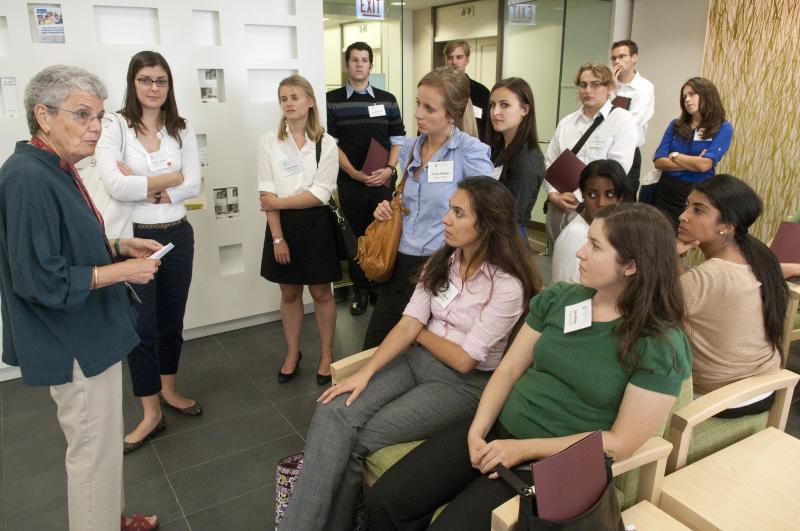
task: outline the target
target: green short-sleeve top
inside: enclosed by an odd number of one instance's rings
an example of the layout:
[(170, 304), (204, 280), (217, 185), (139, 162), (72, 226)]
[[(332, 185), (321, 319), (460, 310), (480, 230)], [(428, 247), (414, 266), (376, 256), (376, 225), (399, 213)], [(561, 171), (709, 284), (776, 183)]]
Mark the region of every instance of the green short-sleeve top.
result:
[(612, 332), (619, 319), (608, 322), (592, 322), (591, 326), (564, 334), (565, 307), (591, 298), (596, 290), (576, 284), (556, 283), (532, 299), (526, 323), (541, 334), (533, 350), (534, 362), (515, 384), (499, 416), (499, 422), (517, 438), (542, 438), (563, 436), (589, 431), (610, 429), (617, 415), (627, 383), (652, 391), (678, 396), (683, 380), (691, 374), (691, 354), (687, 339), (681, 328), (673, 327), (658, 335), (642, 337), (634, 345), (639, 361), (638, 370), (623, 366), (618, 359), (619, 338)]

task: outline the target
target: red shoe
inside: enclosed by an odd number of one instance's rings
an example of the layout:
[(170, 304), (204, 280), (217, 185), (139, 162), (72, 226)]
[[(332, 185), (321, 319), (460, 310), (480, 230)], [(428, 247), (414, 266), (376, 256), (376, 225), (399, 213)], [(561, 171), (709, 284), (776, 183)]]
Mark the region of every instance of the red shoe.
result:
[(158, 517), (154, 515), (150, 516), (151, 515), (134, 514), (129, 516), (122, 515), (121, 520), (121, 531), (152, 531), (158, 527)]

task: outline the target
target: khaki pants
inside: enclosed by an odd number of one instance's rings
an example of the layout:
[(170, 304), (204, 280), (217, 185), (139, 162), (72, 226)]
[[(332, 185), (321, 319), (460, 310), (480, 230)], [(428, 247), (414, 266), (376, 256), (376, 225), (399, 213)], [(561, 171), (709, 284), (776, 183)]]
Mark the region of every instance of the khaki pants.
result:
[(71, 531), (106, 531), (119, 529), (123, 503), (122, 481), (123, 473), (123, 429), (121, 363), (116, 363), (97, 376), (86, 378), (75, 360), (72, 382), (50, 387), (50, 393), (58, 408), (57, 416), (68, 445), (65, 460), (68, 484), (69, 527)]

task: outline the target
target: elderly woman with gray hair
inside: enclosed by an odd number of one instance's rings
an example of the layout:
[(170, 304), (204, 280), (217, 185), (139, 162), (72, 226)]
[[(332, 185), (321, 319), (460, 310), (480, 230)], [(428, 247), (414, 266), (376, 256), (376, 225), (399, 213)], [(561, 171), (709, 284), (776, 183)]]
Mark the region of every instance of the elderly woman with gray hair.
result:
[[(93, 153), (102, 130), (106, 89), (98, 77), (78, 67), (58, 65), (45, 68), (33, 77), (25, 90), (25, 109), (32, 139), (18, 142), (13, 153), (0, 169), (0, 294), (2, 298), (3, 362), (20, 367), (26, 385), (47, 385), (58, 408), (58, 420), (67, 440), (66, 462), (70, 530), (110, 530), (119, 525), (122, 500), (122, 445), (123, 433), (121, 361), (139, 341), (135, 331), (135, 313), (128, 298), (136, 298), (130, 283), (145, 284), (152, 279), (161, 262), (145, 258), (161, 247), (156, 241), (133, 238), (120, 240), (118, 245), (110, 245), (104, 234), (103, 221), (73, 164)], [(131, 531), (155, 529), (157, 518), (138, 515), (122, 518), (121, 529)]]

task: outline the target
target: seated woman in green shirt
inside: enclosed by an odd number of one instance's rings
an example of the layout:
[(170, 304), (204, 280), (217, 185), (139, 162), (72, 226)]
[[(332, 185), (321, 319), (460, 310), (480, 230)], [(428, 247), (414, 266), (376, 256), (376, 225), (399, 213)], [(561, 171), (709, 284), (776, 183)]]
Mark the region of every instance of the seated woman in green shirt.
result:
[[(369, 529), (425, 529), (438, 506), (449, 503), (429, 529), (489, 530), (492, 510), (516, 494), (504, 481), (496, 481), (495, 467), (500, 463), (511, 469), (555, 454), (595, 430), (602, 430), (605, 453), (617, 459), (626, 459), (653, 435), (664, 421), (691, 369), (690, 347), (680, 325), (684, 317), (673, 231), (667, 219), (652, 206), (641, 204), (615, 204), (597, 211), (589, 230), (589, 241), (579, 251), (581, 284), (556, 283), (532, 299), (526, 323), (484, 389), (474, 420), (447, 428), (418, 447), (385, 474), (367, 494), (367, 516)], [(514, 472), (529, 485), (532, 480), (529, 466)]]

